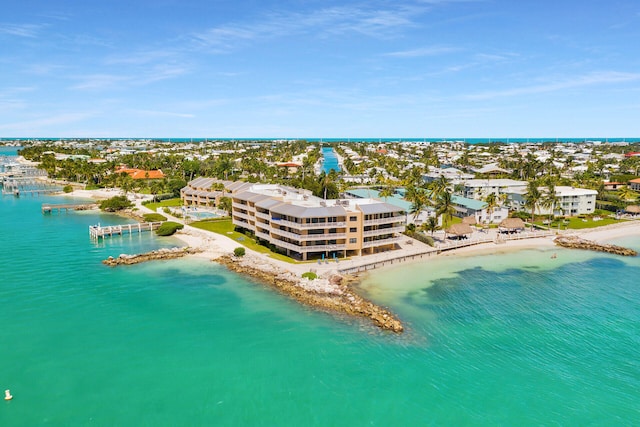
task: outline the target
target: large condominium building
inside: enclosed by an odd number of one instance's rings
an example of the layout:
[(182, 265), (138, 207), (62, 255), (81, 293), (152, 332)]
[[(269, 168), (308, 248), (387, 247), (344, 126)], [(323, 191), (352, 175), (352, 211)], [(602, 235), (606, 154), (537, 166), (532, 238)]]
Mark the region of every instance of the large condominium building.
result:
[[(542, 215), (548, 215), (553, 214), (557, 216), (573, 216), (594, 213), (595, 209), (597, 192), (596, 190), (577, 188), (565, 186), (556, 186), (555, 189), (557, 200), (553, 205), (545, 206), (541, 203), (537, 206), (535, 213)], [(512, 202), (512, 206), (519, 210), (531, 210), (525, 206), (525, 199), (526, 189), (515, 191), (509, 195)], [(544, 195), (547, 191), (546, 187), (540, 187), (540, 192)]]
[(224, 183), (214, 178), (199, 177), (189, 182), (188, 186), (181, 189), (181, 199), (183, 200), (183, 204), (189, 206), (216, 206), (223, 195), (223, 193), (219, 188), (220, 184), (224, 185)]
[(249, 187), (240, 189), (232, 193), (232, 219), (234, 225), (252, 231), (256, 237), (277, 247), (289, 256), (303, 260), (325, 257), (363, 255), (394, 249), (404, 228), (406, 218), (403, 209), (386, 203), (371, 199), (343, 200), (324, 200), (313, 196), (307, 191), (269, 184), (254, 184)]

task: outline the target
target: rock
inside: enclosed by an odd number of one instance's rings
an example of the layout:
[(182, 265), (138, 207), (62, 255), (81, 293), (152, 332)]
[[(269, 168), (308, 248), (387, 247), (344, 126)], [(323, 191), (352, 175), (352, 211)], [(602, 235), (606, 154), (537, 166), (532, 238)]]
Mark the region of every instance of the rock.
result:
[(583, 249), (597, 251), (626, 256), (637, 256), (637, 252), (635, 250), (615, 245), (607, 244), (602, 244), (575, 236), (559, 236), (554, 239), (554, 241), (557, 245), (563, 247), (579, 249)]
[(385, 330), (401, 333), (404, 329), (402, 323), (389, 311), (372, 303), (359, 295), (347, 284), (342, 284), (344, 278), (336, 273), (327, 278), (323, 278), (311, 280), (297, 277), (289, 272), (281, 271), (269, 263), (259, 262), (254, 258), (245, 256), (244, 259), (237, 259), (232, 256), (224, 256), (215, 260), (233, 271), (253, 278), (264, 284), (271, 286), (301, 303), (318, 309), (360, 317), (369, 318), (375, 326)]
[(101, 262), (104, 264), (111, 266), (135, 264), (148, 261), (156, 260), (173, 259), (200, 252), (203, 250), (189, 247), (182, 247), (180, 248), (174, 248), (170, 249), (164, 248), (160, 250), (151, 251), (146, 253), (133, 255), (126, 254), (122, 254), (117, 258), (109, 257)]

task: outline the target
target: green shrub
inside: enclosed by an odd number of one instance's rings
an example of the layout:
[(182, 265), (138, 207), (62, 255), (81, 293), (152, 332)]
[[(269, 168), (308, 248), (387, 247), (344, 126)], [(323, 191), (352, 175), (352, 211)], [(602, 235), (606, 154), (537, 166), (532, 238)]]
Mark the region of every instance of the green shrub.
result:
[(240, 257), (244, 256), (246, 252), (244, 247), (238, 247), (234, 249), (234, 254), (236, 257)]
[(317, 278), (317, 274), (313, 272), (306, 272), (301, 275), (303, 276), (301, 277), (306, 278), (310, 280), (313, 280)]
[(421, 232), (412, 232), (407, 230), (404, 234), (421, 242), (433, 247), (435, 243), (433, 238)]
[(100, 209), (109, 212), (113, 212), (125, 209), (133, 206), (132, 202), (128, 200), (125, 196), (116, 196), (109, 199), (104, 200), (99, 204)]
[(157, 222), (166, 221), (167, 219), (164, 215), (157, 213), (148, 213), (143, 215), (144, 220), (147, 222)]
[(175, 223), (177, 222), (175, 222), (169, 221), (165, 222), (155, 231), (158, 236), (169, 236), (173, 235), (176, 231), (181, 229), (185, 226), (183, 224)]

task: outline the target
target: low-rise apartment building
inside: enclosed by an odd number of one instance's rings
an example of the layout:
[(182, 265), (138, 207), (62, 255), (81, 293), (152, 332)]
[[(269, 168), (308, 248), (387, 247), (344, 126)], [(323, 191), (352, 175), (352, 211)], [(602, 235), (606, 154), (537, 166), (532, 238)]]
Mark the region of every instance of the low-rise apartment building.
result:
[(234, 225), (252, 231), (256, 237), (275, 246), (291, 257), (303, 260), (325, 257), (344, 257), (354, 255), (364, 255), (394, 249), (404, 228), (406, 218), (402, 209), (392, 205), (371, 199), (331, 200), (324, 200), (311, 195), (309, 191), (268, 184), (253, 184), (250, 188), (232, 193), (232, 219)]
[[(373, 199), (327, 200), (313, 196), (310, 191), (273, 184), (256, 184), (240, 182), (225, 182), (225, 190), (232, 201), (232, 221), (235, 226), (252, 232), (259, 239), (273, 246), (290, 257), (302, 260), (365, 255), (395, 249), (405, 227), (406, 216), (402, 208)], [(183, 189), (183, 194), (189, 193), (189, 188), (196, 188), (204, 182), (195, 180)]]
[[(535, 213), (539, 215), (548, 215), (552, 214), (552, 208), (554, 216), (572, 216), (588, 214), (593, 214), (595, 210), (597, 191), (595, 190), (571, 187), (567, 186), (556, 186), (555, 190), (558, 201), (552, 206), (544, 207), (541, 202), (537, 207)], [(527, 211), (531, 208), (525, 206), (526, 189), (523, 191), (518, 191), (510, 194), (511, 206), (518, 210)], [(540, 187), (540, 192), (544, 195), (547, 191), (546, 187)]]

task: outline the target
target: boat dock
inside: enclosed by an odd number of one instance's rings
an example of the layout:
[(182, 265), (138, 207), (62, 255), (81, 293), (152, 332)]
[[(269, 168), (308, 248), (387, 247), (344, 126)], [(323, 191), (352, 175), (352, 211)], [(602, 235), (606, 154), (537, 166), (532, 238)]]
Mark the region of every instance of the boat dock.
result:
[(138, 233), (146, 231), (150, 231), (158, 229), (163, 222), (148, 222), (146, 223), (139, 223), (118, 225), (106, 226), (95, 225), (89, 226), (89, 234), (92, 239), (97, 239), (119, 235)]
[(21, 195), (29, 194), (33, 196), (44, 194), (49, 194), (59, 192), (62, 188), (59, 186), (51, 185), (43, 181), (41, 177), (25, 176), (18, 177), (12, 176), (14, 177), (2, 177), (2, 195), (13, 195), (17, 197)]
[(97, 208), (99, 204), (93, 203), (89, 204), (43, 204), (41, 208), (43, 214), (57, 212), (59, 213), (63, 211), (76, 210), (89, 210)]

